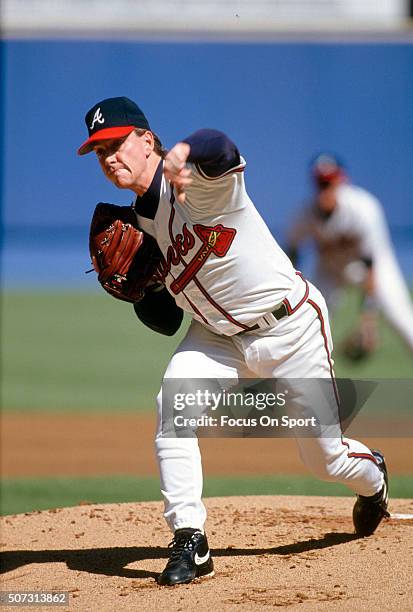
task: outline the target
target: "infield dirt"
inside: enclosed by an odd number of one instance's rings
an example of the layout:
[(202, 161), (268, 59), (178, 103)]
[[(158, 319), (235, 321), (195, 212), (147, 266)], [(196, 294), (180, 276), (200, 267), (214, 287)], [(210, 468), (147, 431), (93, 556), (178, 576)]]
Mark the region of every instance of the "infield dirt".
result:
[[(165, 565), (169, 552), (167, 545), (171, 538), (162, 516), (162, 505), (158, 502), (100, 505), (88, 505), (1, 517), (1, 590), (44, 591), (69, 591), (69, 605), (59, 610), (103, 611), (128, 610), (158, 611), (205, 610), (245, 611), (285, 607), (289, 610), (396, 610), (400, 612), (411, 610), (413, 539), (413, 499), (391, 500), (390, 512), (405, 518), (393, 518), (382, 523), (374, 536), (362, 540), (354, 537), (351, 515), (354, 498), (263, 496), (205, 499), (208, 510), (207, 531), (215, 562), (216, 577), (192, 584), (170, 588), (157, 586), (156, 577)], [(146, 414), (4, 414), (2, 424), (2, 473), (7, 477), (33, 476), (120, 474), (157, 474), (153, 448), (154, 416)], [(293, 440), (267, 439), (202, 439), (204, 467), (207, 474), (298, 474), (307, 472), (301, 463)], [(384, 448), (393, 474), (413, 473), (409, 441), (386, 437), (364, 442)]]
[[(293, 610), (395, 610), (399, 612), (411, 610), (413, 538), (413, 520), (395, 518), (384, 521), (372, 537), (361, 539), (354, 537), (351, 519), (352, 498), (260, 496), (254, 497), (210, 498), (206, 500), (208, 511), (207, 531), (215, 562), (216, 576), (190, 585), (163, 587), (157, 586), (156, 577), (163, 568), (169, 553), (167, 545), (171, 537), (163, 520), (161, 502), (150, 502), (135, 504), (89, 505), (9, 516), (1, 518), (2, 578), (1, 590), (19, 591), (69, 591), (69, 605), (58, 608), (66, 611), (85, 610), (108, 612), (116, 610), (172, 611), (189, 610), (263, 610), (283, 607)], [(391, 513), (413, 514), (413, 500), (391, 500)]]

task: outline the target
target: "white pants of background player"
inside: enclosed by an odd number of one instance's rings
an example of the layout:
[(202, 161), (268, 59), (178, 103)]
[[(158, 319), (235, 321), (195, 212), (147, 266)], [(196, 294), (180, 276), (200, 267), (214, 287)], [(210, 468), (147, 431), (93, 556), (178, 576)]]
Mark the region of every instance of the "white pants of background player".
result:
[[(375, 296), (378, 307), (387, 321), (401, 337), (412, 352), (413, 350), (413, 306), (410, 295), (394, 253), (385, 248), (376, 259), (374, 270)], [(347, 265), (345, 269), (335, 276), (323, 270), (323, 262), (320, 260), (314, 282), (325, 298), (330, 312), (331, 313), (337, 305), (344, 287), (350, 285), (354, 286), (361, 285), (365, 279), (365, 268), (362, 262), (353, 262)]]
[[(193, 320), (186, 336), (172, 357), (164, 378), (205, 378), (212, 379), (265, 378), (327, 378), (331, 376), (331, 357), (332, 343), (325, 302), (319, 291), (310, 284), (309, 299), (291, 316), (282, 319), (272, 328), (229, 337), (215, 334)], [(206, 511), (201, 499), (203, 480), (200, 452), (197, 438), (179, 438), (163, 437), (160, 424), (155, 441), (165, 507), (164, 517), (172, 531), (182, 527), (203, 528), (206, 517)], [(301, 459), (312, 473), (321, 479), (343, 483), (356, 493), (366, 496), (373, 495), (383, 487), (383, 476), (369, 450), (363, 443), (341, 437), (340, 433), (335, 437), (317, 437), (296, 438)], [(159, 424), (161, 420), (162, 390), (157, 398)], [(274, 453), (274, 467), (278, 461)], [(336, 405), (330, 409), (336, 411)]]

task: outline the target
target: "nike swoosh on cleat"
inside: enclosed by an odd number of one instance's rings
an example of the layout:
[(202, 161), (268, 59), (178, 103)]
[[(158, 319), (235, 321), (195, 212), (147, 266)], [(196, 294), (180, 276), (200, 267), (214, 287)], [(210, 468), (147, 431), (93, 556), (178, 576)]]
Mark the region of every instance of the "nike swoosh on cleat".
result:
[(201, 565), (205, 563), (209, 560), (210, 555), (210, 551), (208, 551), (207, 554), (201, 557), (197, 554), (199, 553), (195, 553), (194, 560), (195, 564), (197, 565)]

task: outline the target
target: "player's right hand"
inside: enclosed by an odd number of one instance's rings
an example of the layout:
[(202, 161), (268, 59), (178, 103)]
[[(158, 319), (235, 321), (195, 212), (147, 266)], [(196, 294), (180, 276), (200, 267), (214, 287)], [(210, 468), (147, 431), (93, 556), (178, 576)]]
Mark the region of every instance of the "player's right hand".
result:
[(177, 199), (180, 204), (184, 204), (185, 200), (185, 188), (192, 183), (192, 179), (190, 178), (191, 170), (185, 166), (190, 152), (190, 146), (186, 143), (180, 142), (175, 145), (168, 153), (165, 159), (164, 166), (164, 174), (167, 179), (175, 188), (177, 192)]

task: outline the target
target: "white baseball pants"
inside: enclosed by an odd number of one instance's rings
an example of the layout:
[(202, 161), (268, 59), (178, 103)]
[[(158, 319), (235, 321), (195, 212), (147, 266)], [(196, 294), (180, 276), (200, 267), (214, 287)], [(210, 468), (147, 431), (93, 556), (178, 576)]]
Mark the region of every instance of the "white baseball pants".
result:
[[(165, 378), (200, 378), (219, 379), (262, 378), (329, 378), (333, 375), (331, 358), (332, 344), (326, 304), (320, 292), (309, 283), (310, 289), (307, 301), (293, 314), (278, 321), (274, 327), (229, 337), (215, 334), (194, 320), (185, 337), (172, 358), (165, 373)], [(202, 500), (203, 477), (200, 452), (197, 438), (179, 438), (163, 437), (161, 429), (162, 389), (157, 398), (159, 424), (155, 442), (165, 508), (164, 516), (172, 532), (181, 527), (203, 528), (207, 513)], [(301, 459), (311, 472), (320, 479), (344, 483), (354, 492), (368, 497), (382, 489), (383, 477), (369, 449), (362, 443), (342, 437), (338, 424), (333, 437), (310, 437), (296, 438)], [(334, 401), (331, 410), (338, 423), (337, 406)], [(304, 394), (301, 399), (303, 405), (314, 400)]]

